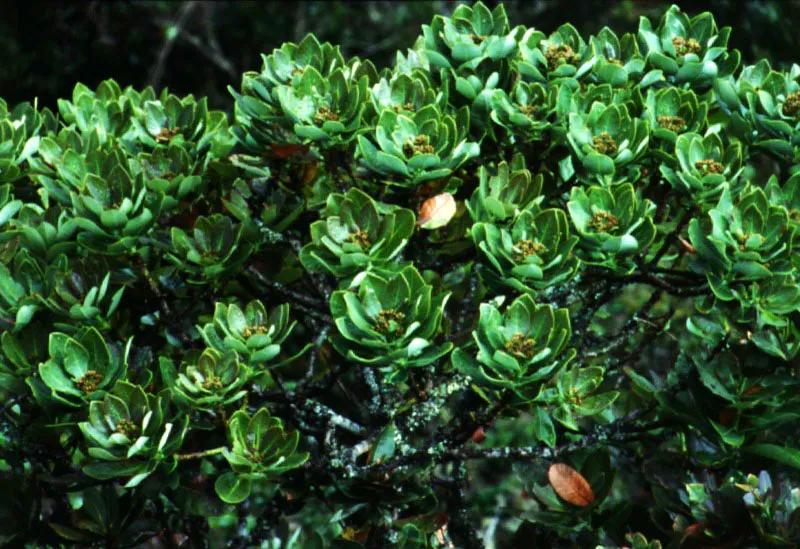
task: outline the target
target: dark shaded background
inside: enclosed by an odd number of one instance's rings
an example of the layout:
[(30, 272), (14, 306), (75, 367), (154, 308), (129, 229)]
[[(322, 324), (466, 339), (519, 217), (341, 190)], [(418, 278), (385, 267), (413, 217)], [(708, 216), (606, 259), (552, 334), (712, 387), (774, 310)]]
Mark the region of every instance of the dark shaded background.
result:
[[(168, 87), (177, 94), (208, 95), (210, 106), (230, 111), (233, 103), (225, 87), (231, 84), (238, 88), (242, 71), (261, 69), (261, 52), (268, 53), (286, 41), (298, 41), (310, 31), (319, 38), (341, 45), (345, 56), (356, 55), (373, 60), (379, 68), (393, 62), (396, 50), (411, 47), (421, 28), (437, 13), (450, 13), (459, 2), (449, 1), (380, 2), (205, 2), (146, 1), (130, 2), (44, 2), (6, 0), (0, 3), (0, 95), (11, 104), (39, 97), (39, 105), (54, 108), (57, 97), (69, 97), (76, 81), (94, 87), (105, 78), (114, 78), (122, 85)], [(733, 26), (731, 46), (741, 50), (745, 64), (766, 56), (778, 67), (800, 59), (800, 40), (795, 39), (800, 13), (800, 0), (698, 0), (676, 2), (689, 13), (713, 10), (719, 24)], [(568, 20), (586, 37), (607, 25), (618, 33), (636, 32), (640, 15), (658, 18), (671, 3), (655, 0), (531, 0), (505, 3), (512, 25), (523, 24), (549, 32)], [(180, 28), (171, 42), (169, 29)], [(490, 7), (499, 2), (488, 0)]]

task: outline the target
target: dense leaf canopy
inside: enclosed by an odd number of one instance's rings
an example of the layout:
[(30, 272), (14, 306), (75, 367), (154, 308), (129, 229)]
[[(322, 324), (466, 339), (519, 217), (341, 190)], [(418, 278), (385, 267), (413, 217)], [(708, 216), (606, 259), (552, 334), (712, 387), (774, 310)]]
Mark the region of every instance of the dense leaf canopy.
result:
[(391, 68), (378, 68), (310, 35), (263, 56), (263, 65), (232, 88), (234, 118), (207, 108), (207, 99), (103, 83), (93, 90), (79, 83), (54, 112), (33, 102), (10, 106), (0, 99), (0, 464), (0, 544), (15, 546), (198, 547), (658, 547), (662, 546), (789, 547), (800, 545), (800, 385), (797, 364), (800, 341), (800, 256), (795, 250), (800, 214), (800, 65), (774, 71), (767, 59), (746, 67), (710, 13), (690, 16), (673, 5), (659, 21), (641, 20), (637, 33), (618, 36), (610, 28), (586, 38), (568, 23), (549, 33), (510, 24), (502, 5), (491, 10), (479, 2), (434, 19)]

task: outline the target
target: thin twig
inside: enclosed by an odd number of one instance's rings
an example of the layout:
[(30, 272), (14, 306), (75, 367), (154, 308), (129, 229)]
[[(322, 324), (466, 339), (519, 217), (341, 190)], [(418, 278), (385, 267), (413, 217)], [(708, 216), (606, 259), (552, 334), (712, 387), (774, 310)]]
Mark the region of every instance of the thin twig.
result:
[(220, 44), (216, 36), (213, 21), (214, 23), (214, 10), (218, 8), (220, 4), (216, 2), (204, 2), (205, 11), (203, 20), (207, 39), (212, 51), (215, 55), (222, 63), (230, 68), (235, 78), (237, 73), (232, 62), (227, 59), (223, 52)]
[(165, 69), (167, 60), (173, 48), (175, 41), (181, 33), (183, 27), (188, 18), (196, 6), (196, 1), (189, 1), (182, 6), (176, 21), (172, 26), (173, 32), (165, 32), (165, 38), (160, 51), (157, 62), (150, 74), (148, 81), (148, 86), (157, 87), (161, 80)]
[(595, 279), (606, 280), (626, 284), (643, 283), (658, 287), (672, 295), (680, 297), (686, 297), (704, 295), (708, 294), (710, 290), (706, 283), (701, 286), (687, 287), (676, 287), (674, 281), (671, 283), (651, 273), (636, 272), (628, 275), (618, 275), (597, 270), (587, 271), (587, 279)]
[(235, 81), (237, 77), (237, 73), (232, 63), (219, 52), (213, 50), (207, 47), (200, 38), (184, 30), (181, 34), (180, 38), (196, 48), (201, 54)]
[(245, 272), (251, 274), (262, 284), (292, 300), (291, 306), (316, 319), (324, 322), (328, 324), (333, 324), (333, 319), (328, 313), (328, 307), (325, 301), (321, 300), (291, 289), (284, 285), (267, 278), (256, 269), (252, 264)]
[[(609, 425), (596, 427), (592, 432), (584, 436), (580, 440), (568, 442), (552, 448), (541, 445), (518, 447), (485, 448), (465, 447), (451, 448), (439, 453), (432, 453), (425, 449), (378, 464), (356, 467), (356, 471), (362, 474), (373, 474), (403, 469), (413, 465), (428, 463), (444, 463), (478, 459), (494, 459), (529, 460), (538, 459), (553, 460), (578, 450), (602, 444), (623, 443), (640, 436), (642, 432), (650, 431), (651, 425), (633, 427), (633, 423), (650, 410), (643, 407)], [(652, 429), (661, 428), (660, 424), (654, 422)]]
[(226, 447), (218, 447), (212, 449), (184, 454), (179, 454), (175, 456), (177, 460), (181, 461), (195, 459), (199, 459), (222, 453)]

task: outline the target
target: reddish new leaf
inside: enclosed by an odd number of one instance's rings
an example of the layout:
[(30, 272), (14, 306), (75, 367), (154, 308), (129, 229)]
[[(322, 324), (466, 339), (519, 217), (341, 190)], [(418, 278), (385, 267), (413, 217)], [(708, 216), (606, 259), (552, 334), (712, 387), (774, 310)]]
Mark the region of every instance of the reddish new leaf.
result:
[(300, 151), (304, 154), (308, 151), (308, 147), (301, 144), (272, 144), (271, 147), (272, 152), (275, 157), (282, 159), (288, 158), (289, 157)]

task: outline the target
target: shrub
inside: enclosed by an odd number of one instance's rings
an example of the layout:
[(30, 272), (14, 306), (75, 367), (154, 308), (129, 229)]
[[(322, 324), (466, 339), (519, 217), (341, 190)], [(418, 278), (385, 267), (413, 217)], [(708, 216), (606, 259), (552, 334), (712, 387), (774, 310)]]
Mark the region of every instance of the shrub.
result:
[(94, 91), (80, 84), (55, 112), (26, 103), (10, 109), (0, 101), (0, 394), (2, 402), (0, 543), (19, 546), (449, 547), (507, 546), (660, 547), (660, 543), (737, 547), (800, 545), (800, 466), (798, 357), (800, 325), (797, 255), (800, 67), (775, 72), (766, 60), (745, 68), (709, 13), (690, 17), (673, 6), (656, 25), (643, 17), (638, 34), (618, 37), (609, 29), (585, 38), (567, 23), (549, 34), (509, 23), (502, 5), (491, 11), (479, 2), (435, 19), (392, 69), (380, 69), (310, 35), (265, 56), (262, 71), (244, 73), (232, 122), (199, 99), (103, 83)]

